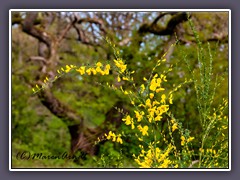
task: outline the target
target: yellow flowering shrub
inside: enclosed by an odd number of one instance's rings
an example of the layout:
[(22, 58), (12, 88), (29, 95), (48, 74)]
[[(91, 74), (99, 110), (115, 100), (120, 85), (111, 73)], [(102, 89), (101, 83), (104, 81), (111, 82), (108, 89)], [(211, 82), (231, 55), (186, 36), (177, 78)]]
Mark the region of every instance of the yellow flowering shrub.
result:
[[(188, 129), (184, 129), (182, 124), (174, 116), (171, 112), (171, 106), (174, 102), (174, 93), (186, 83), (192, 82), (192, 80), (187, 80), (170, 91), (164, 88), (164, 83), (168, 82), (167, 77), (167, 73), (173, 70), (171, 65), (167, 72), (161, 73), (155, 70), (162, 64), (166, 62), (165, 55), (159, 60), (156, 61), (156, 65), (153, 69), (152, 74), (148, 77), (143, 77), (144, 83), (137, 85), (134, 81), (134, 77), (135, 71), (129, 72), (127, 65), (119, 55), (119, 53), (111, 43), (107, 39), (107, 43), (111, 44), (114, 51), (115, 57), (112, 63), (104, 64), (97, 62), (92, 66), (87, 66), (85, 65), (78, 67), (74, 65), (66, 65), (66, 67), (56, 71), (60, 74), (53, 79), (46, 78), (44, 81), (45, 84), (41, 87), (37, 86), (31, 90), (35, 93), (46, 87), (48, 83), (52, 83), (53, 82), (64, 74), (73, 70), (77, 72), (81, 75), (86, 75), (90, 76), (99, 75), (104, 76), (109, 75), (110, 70), (116, 71), (115, 77), (118, 82), (123, 84), (119, 88), (106, 82), (106, 86), (114, 90), (122, 92), (122, 94), (128, 97), (134, 110), (128, 114), (124, 114), (124, 118), (122, 118), (122, 123), (135, 133), (135, 136), (138, 141), (138, 153), (132, 155), (137, 166), (141, 168), (185, 168), (190, 166), (195, 152), (191, 146), (195, 139), (195, 137), (189, 135), (191, 133)], [(202, 146), (197, 152), (200, 156), (199, 165), (203, 161), (202, 165), (207, 166), (218, 166), (218, 158), (224, 148), (217, 150), (214, 146), (210, 148), (204, 149), (204, 141), (208, 134), (208, 128), (205, 135), (203, 138)], [(124, 139), (128, 136), (122, 132), (117, 134), (116, 132), (110, 131), (104, 134), (104, 136), (99, 138), (98, 141), (107, 140), (121, 144), (125, 144)], [(227, 121), (227, 117), (223, 117), (222, 110), (227, 107), (227, 102), (226, 101), (219, 107), (219, 111), (214, 111), (213, 115), (208, 117), (209, 121), (208, 127), (211, 129), (216, 121)], [(168, 126), (167, 131), (160, 126), (166, 121)], [(227, 129), (226, 123), (223, 123), (219, 132)], [(124, 88), (124, 82), (130, 83), (132, 88)], [(224, 136), (224, 132), (220, 135)]]

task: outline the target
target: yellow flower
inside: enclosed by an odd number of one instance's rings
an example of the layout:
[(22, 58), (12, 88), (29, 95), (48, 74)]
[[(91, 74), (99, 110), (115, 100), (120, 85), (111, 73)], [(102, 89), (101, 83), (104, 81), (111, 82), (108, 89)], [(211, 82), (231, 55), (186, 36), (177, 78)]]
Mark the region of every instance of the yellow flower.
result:
[(120, 76), (118, 76), (117, 79), (118, 82), (122, 81), (121, 80)]
[(91, 68), (91, 72), (94, 74), (92, 75), (96, 75), (97, 71), (93, 68)]
[(126, 91), (124, 91), (124, 94), (126, 95), (130, 94)]
[(72, 68), (68, 65), (66, 65), (66, 69), (65, 72), (68, 73), (71, 69)]
[(199, 148), (199, 151), (202, 153), (204, 153), (204, 149), (203, 148)]
[(143, 126), (139, 125), (137, 127), (144, 137), (146, 134), (148, 137), (148, 126), (141, 127)]
[(120, 142), (118, 143), (123, 144), (123, 141), (120, 135), (118, 135), (117, 138), (116, 142)]
[[(123, 143), (121, 136), (121, 134), (116, 135), (116, 134), (111, 131), (110, 130), (108, 134), (104, 133), (106, 134), (104, 134), (105, 136), (108, 140), (112, 140), (113, 142), (117, 142), (121, 144)], [(100, 141), (99, 137), (98, 140)]]
[(148, 98), (145, 103), (146, 105), (147, 106), (151, 108), (152, 104), (151, 106), (151, 100)]
[(163, 116), (159, 115), (155, 117), (155, 121), (161, 121), (162, 117)]
[[(100, 72), (101, 75), (108, 75), (109, 74), (110, 66), (108, 63), (105, 67), (105, 68), (104, 72), (102, 69)], [(96, 70), (96, 72), (98, 68), (97, 66)]]
[(155, 91), (157, 87), (158, 87), (156, 81), (155, 83), (155, 79), (152, 79), (151, 83), (150, 84), (150, 88), (148, 88), (152, 91)]
[(161, 78), (157, 78), (156, 82), (158, 86), (160, 86), (162, 81)]
[(181, 136), (181, 145), (184, 146), (185, 142), (185, 137), (183, 136)]
[(110, 70), (110, 64), (107, 64), (105, 67), (105, 69)]
[(86, 70), (86, 73), (89, 75), (91, 75), (91, 68), (90, 68)]
[(141, 89), (140, 93), (143, 93), (145, 90), (145, 85), (143, 83), (140, 87)]
[(149, 96), (151, 100), (154, 96), (154, 93), (150, 93)]
[(156, 88), (156, 93), (160, 93), (158, 92), (163, 91), (166, 89), (162, 88), (158, 88), (157, 90)]
[(125, 117), (127, 118), (121, 119), (126, 122), (125, 123), (126, 125), (130, 125), (132, 121), (132, 118), (128, 115)]
[(161, 79), (166, 82), (167, 82), (166, 77), (165, 75), (161, 74)]
[(80, 68), (75, 71), (78, 71), (81, 75), (85, 74), (85, 66), (84, 66), (80, 67)]
[(229, 127), (225, 126), (222, 126), (223, 129), (227, 129)]
[(109, 71), (110, 70), (106, 69), (100, 73), (103, 75), (109, 75)]
[(190, 142), (194, 139), (196, 138), (193, 137), (189, 137), (187, 140), (187, 142)]
[(122, 73), (126, 70), (127, 66), (128, 65), (125, 65), (121, 59), (116, 59), (118, 60), (114, 60), (116, 66), (120, 69), (121, 73)]
[(123, 80), (127, 80), (126, 81), (130, 79), (126, 77), (123, 77)]
[(133, 111), (135, 112), (135, 116), (136, 116), (138, 122), (140, 122), (142, 119), (144, 114), (145, 114), (142, 110), (140, 113), (137, 111)]
[(96, 65), (98, 67), (102, 67), (102, 63), (101, 62), (97, 62)]
[(161, 97), (161, 103), (165, 104), (166, 102), (166, 95), (164, 93)]
[(131, 124), (131, 129), (135, 129), (135, 124), (134, 126), (133, 120)]
[(101, 73), (102, 71), (100, 67), (96, 67), (96, 71), (97, 73)]
[(161, 103), (155, 100), (154, 102), (153, 100), (153, 106), (158, 105)]
[(162, 80), (160, 79), (162, 78), (157, 78), (158, 76), (158, 74), (155, 74), (155, 75), (152, 80), (151, 80), (149, 89), (152, 91), (156, 91), (157, 93), (161, 91), (160, 90), (164, 89), (162, 88), (160, 88)]
[(169, 99), (169, 104), (173, 104), (173, 95), (171, 93)]
[(213, 150), (213, 154), (216, 155), (216, 150)]
[(123, 122), (124, 120), (126, 125), (131, 125), (131, 128), (134, 129), (135, 128), (133, 120), (133, 118), (131, 118), (128, 114), (125, 119), (124, 117), (122, 120)]
[(162, 165), (161, 164), (160, 168), (168, 168), (168, 167), (171, 163), (171, 161), (170, 160), (166, 158), (165, 160), (164, 158), (164, 161)]
[(174, 123), (172, 127), (172, 132), (174, 132), (177, 128), (178, 130), (178, 124), (176, 123)]
[(161, 106), (157, 108), (157, 110), (160, 115), (168, 111), (169, 107), (169, 105), (161, 105)]
[(114, 133), (111, 132), (113, 131), (109, 131), (108, 136), (105, 132), (105, 136), (106, 136), (108, 140), (112, 138), (110, 137), (112, 137)]

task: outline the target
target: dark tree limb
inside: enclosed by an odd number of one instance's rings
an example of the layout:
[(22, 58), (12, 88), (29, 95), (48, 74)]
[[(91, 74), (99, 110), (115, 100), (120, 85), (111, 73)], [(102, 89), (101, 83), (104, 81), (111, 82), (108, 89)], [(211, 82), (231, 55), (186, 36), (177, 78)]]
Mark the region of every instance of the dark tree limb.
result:
[(28, 34), (33, 37), (37, 38), (40, 41), (44, 43), (49, 47), (51, 46), (51, 41), (52, 41), (49, 35), (43, 30), (41, 30), (35, 27), (34, 25), (34, 21), (37, 19), (38, 13), (34, 12), (30, 12), (28, 13), (27, 13), (26, 17), (22, 23), (22, 27), (23, 31), (24, 32)]
[[(112, 129), (109, 129), (109, 125), (111, 125), (111, 127), (119, 128), (122, 122), (122, 119), (125, 113), (127, 113), (127, 109), (124, 107), (124, 103), (122, 101), (118, 101), (106, 114), (106, 120), (99, 126), (95, 128), (85, 128), (81, 130), (80, 130), (78, 125), (76, 125), (68, 126), (71, 136), (71, 153), (73, 154), (77, 151), (79, 150), (83, 152), (88, 154), (93, 155), (98, 153), (98, 145), (96, 145), (98, 138), (102, 140), (102, 142), (106, 141), (103, 138), (105, 133), (106, 133)], [(119, 108), (123, 110), (123, 112), (122, 113), (117, 110), (117, 108)]]
[(162, 17), (164, 16), (162, 15), (158, 16), (153, 23), (149, 24), (144, 24), (139, 28), (138, 32), (141, 34), (147, 33), (151, 33), (157, 35), (171, 35), (173, 34), (175, 29), (177, 25), (185, 21), (187, 21), (187, 14), (185, 13), (179, 13), (175, 15), (174, 15), (169, 21), (166, 27), (159, 27), (161, 26), (157, 25), (157, 21)]
[(38, 94), (38, 96), (44, 106), (48, 108), (52, 114), (53, 114), (64, 121), (63, 122), (67, 125), (80, 124), (84, 125), (83, 124), (83, 116), (82, 118), (79, 114), (78, 116), (77, 113), (71, 109), (66, 105), (57, 99), (52, 93), (49, 89), (43, 89), (45, 90), (41, 90)]
[(164, 13), (160, 13), (155, 19), (152, 23), (152, 25), (158, 24), (157, 23), (158, 21), (166, 15), (173, 15), (177, 13), (178, 12), (168, 12)]

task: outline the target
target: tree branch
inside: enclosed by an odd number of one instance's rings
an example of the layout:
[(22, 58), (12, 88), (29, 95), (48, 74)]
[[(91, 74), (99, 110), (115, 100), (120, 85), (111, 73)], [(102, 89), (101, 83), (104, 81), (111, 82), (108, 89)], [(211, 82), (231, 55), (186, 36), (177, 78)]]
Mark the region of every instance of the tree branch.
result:
[(31, 36), (35, 37), (36, 38), (40, 41), (44, 43), (49, 47), (51, 46), (51, 39), (50, 37), (46, 32), (35, 27), (34, 26), (34, 21), (37, 19), (38, 13), (34, 12), (31, 12), (27, 13), (26, 17), (23, 22), (22, 25), (23, 31)]
[(43, 57), (39, 56), (32, 56), (27, 60), (30, 61), (40, 61), (44, 63), (45, 64), (47, 64), (47, 60)]
[(173, 15), (178, 13), (176, 12), (168, 12), (164, 13), (160, 13), (155, 19), (152, 23), (152, 25), (157, 24), (157, 23), (160, 19), (166, 15)]
[(99, 25), (99, 29), (105, 33), (108, 31), (106, 29), (104, 23), (101, 19), (93, 18), (82, 18), (76, 21), (78, 22), (76, 23), (80, 24), (84, 22), (92, 23), (97, 24)]
[(80, 124), (83, 126), (83, 117), (79, 116), (76, 112), (72, 110), (66, 105), (59, 101), (52, 93), (49, 89), (43, 89), (45, 90), (41, 90), (38, 94), (38, 96), (44, 106), (50, 110), (50, 112), (59, 118), (62, 119), (65, 124), (69, 125), (73, 125)]
[(138, 31), (140, 34), (147, 33), (152, 33), (156, 35), (171, 35), (173, 34), (176, 27), (176, 26), (182, 22), (187, 21), (187, 14), (185, 13), (179, 13), (175, 15), (170, 19), (170, 20), (165, 28), (158, 25), (156, 23), (158, 20), (158, 19), (162, 17), (164, 15), (160, 15), (157, 19), (157, 21), (155, 18), (155, 23), (150, 24), (144, 24), (140, 27)]

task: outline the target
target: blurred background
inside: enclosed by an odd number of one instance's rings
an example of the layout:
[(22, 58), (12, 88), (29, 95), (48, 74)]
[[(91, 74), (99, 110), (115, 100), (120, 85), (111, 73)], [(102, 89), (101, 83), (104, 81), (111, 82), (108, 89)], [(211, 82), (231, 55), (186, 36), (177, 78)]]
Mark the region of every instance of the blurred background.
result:
[[(142, 85), (144, 77), (149, 77), (156, 62), (167, 51), (166, 64), (159, 69), (159, 74), (174, 64), (174, 70), (167, 75), (168, 82), (163, 86), (170, 90), (176, 85), (180, 84), (191, 76), (183, 59), (184, 55), (189, 60), (191, 67), (198, 68), (196, 41), (188, 22), (187, 14), (183, 12), (12, 12), (12, 58), (11, 62), (12, 66), (12, 125), (11, 129), (12, 137), (12, 167), (19, 167), (47, 168), (56, 167), (68, 168), (73, 167), (101, 167), (99, 163), (103, 154), (108, 155), (109, 161), (119, 162), (119, 156), (125, 167), (134, 167), (131, 154), (136, 153), (137, 146), (132, 135), (127, 137), (123, 145), (117, 145), (111, 142), (103, 142), (95, 146), (96, 138), (110, 130), (122, 129), (131, 135), (131, 131), (121, 124), (122, 114), (117, 111), (115, 107), (121, 108), (130, 112), (132, 107), (127, 97), (102, 85), (107, 82), (118, 87), (121, 85), (113, 75), (117, 73), (112, 70), (109, 76), (83, 76), (75, 72), (66, 74), (56, 81), (48, 88), (34, 95), (31, 89), (37, 84), (41, 84), (46, 77), (53, 78), (57, 75), (57, 70), (71, 64), (78, 66), (87, 65), (93, 65), (99, 61), (105, 64), (113, 64), (114, 56), (113, 50), (101, 37), (108, 37), (118, 48), (130, 71), (135, 71), (134, 78), (137, 85)], [(213, 56), (213, 77), (219, 76), (225, 78), (221, 86), (216, 92), (216, 97), (213, 103), (214, 108), (224, 99), (228, 99), (228, 12), (191, 12), (190, 17), (195, 27), (204, 48), (208, 51), (206, 42), (209, 42)], [(196, 102), (196, 94), (192, 83), (182, 87), (175, 95), (171, 111), (186, 128), (190, 129), (196, 138), (201, 134), (202, 130), (198, 120), (198, 112)], [(14, 157), (20, 151), (28, 151), (32, 153), (43, 153), (47, 155), (58, 155), (64, 152), (77, 154), (81, 153), (81, 159), (73, 161), (64, 159), (46, 160), (18, 160)], [(175, 47), (170, 46), (176, 42), (176, 36), (179, 41)], [(199, 144), (195, 143), (195, 148), (199, 148)]]

